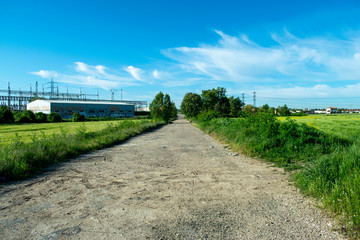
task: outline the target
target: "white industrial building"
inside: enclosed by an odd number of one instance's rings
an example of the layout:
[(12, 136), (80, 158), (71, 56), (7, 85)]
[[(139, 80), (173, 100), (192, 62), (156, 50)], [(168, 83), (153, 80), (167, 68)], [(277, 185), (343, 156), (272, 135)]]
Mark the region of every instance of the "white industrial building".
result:
[(33, 111), (34, 113), (41, 112), (48, 114), (55, 112), (59, 114), (63, 118), (72, 118), (72, 115), (76, 112), (80, 113), (86, 117), (134, 117), (135, 106), (132, 104), (123, 103), (119, 102), (106, 102), (84, 101), (70, 101), (48, 100), (36, 100), (27, 104), (27, 110)]

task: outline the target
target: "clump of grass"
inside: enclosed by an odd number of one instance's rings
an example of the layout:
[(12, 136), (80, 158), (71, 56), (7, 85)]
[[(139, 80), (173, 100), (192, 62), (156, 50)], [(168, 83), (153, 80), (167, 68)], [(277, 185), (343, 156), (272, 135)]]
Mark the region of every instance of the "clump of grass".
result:
[(118, 143), (149, 129), (155, 128), (157, 126), (165, 123), (161, 122), (154, 122), (150, 120), (138, 120), (136, 121), (127, 120), (120, 121), (116, 124), (109, 124), (105, 129), (94, 132), (88, 132), (85, 125), (81, 125), (75, 133), (68, 133), (63, 130), (58, 134), (53, 134), (47, 137), (44, 132), (39, 137), (35, 136), (32, 137), (32, 142), (28, 143), (23, 142), (19, 137), (15, 138), (12, 143), (0, 147), (0, 177), (10, 180), (24, 179), (32, 175), (42, 168), (56, 162), (63, 161), (83, 153), (110, 146)]
[(353, 137), (348, 137), (337, 134), (326, 133), (305, 123), (298, 123), (290, 119), (280, 121), (270, 114), (252, 114), (242, 118), (235, 119), (215, 118), (199, 118), (195, 121), (200, 128), (209, 133), (214, 134), (221, 140), (225, 141), (247, 154), (260, 157), (288, 170), (295, 170), (292, 175), (296, 184), (304, 193), (315, 197), (322, 201), (324, 206), (340, 216), (346, 230), (354, 236), (359, 238), (360, 222), (360, 150), (358, 145), (359, 141), (355, 141)]

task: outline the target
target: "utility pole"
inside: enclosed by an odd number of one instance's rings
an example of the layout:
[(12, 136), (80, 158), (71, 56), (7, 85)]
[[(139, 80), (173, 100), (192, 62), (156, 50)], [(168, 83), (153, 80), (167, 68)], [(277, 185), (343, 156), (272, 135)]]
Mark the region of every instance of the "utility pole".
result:
[(36, 81), (36, 93), (35, 93), (37, 97), (38, 95), (38, 81)]
[(244, 95), (246, 94), (242, 93), (242, 103), (245, 104), (245, 100), (244, 102), (245, 96)]
[(253, 95), (253, 106), (256, 107), (256, 93), (254, 90)]

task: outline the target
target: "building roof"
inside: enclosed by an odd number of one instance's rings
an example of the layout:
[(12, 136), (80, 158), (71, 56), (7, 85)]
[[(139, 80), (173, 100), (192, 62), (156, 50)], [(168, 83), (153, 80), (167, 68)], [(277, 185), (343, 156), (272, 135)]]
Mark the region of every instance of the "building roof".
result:
[(118, 102), (114, 102), (108, 101), (110, 102), (94, 101), (73, 101), (55, 100), (47, 100), (39, 99), (29, 103), (34, 103), (38, 101), (52, 103), (56, 103), (73, 104), (93, 104), (110, 105), (135, 105), (133, 104)]

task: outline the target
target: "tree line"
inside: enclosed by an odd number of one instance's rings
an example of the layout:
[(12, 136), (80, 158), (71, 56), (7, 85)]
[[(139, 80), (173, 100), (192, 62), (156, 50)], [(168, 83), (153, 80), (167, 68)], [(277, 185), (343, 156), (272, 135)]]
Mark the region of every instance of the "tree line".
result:
[(200, 94), (190, 92), (186, 93), (181, 104), (181, 112), (187, 117), (197, 117), (200, 115), (203, 117), (240, 117), (246, 114), (259, 112), (266, 113), (276, 114), (282, 116), (290, 116), (291, 114), (290, 109), (285, 105), (277, 108), (271, 107), (266, 104), (258, 108), (250, 104), (247, 105), (237, 97), (232, 96), (228, 97), (226, 95), (226, 89), (221, 87), (217, 87), (209, 90), (202, 90), (202, 93)]

